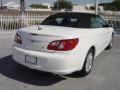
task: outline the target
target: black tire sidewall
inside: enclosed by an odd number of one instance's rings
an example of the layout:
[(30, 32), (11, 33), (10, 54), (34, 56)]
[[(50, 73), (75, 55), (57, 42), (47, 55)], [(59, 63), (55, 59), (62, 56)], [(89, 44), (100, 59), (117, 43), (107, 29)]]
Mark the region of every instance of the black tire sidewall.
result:
[(88, 75), (91, 71), (92, 69), (92, 67), (88, 73), (86, 70), (86, 66), (87, 58), (90, 53), (92, 53), (93, 57), (92, 62), (92, 66), (93, 68), (94, 57), (94, 53), (93, 49), (89, 49), (89, 50), (86, 56), (84, 64), (82, 70), (81, 70), (84, 75)]

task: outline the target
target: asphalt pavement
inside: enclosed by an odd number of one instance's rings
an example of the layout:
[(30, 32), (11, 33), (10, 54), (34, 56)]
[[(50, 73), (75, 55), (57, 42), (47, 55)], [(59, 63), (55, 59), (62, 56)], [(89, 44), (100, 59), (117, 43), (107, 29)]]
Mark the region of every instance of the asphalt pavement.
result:
[(120, 90), (120, 38), (119, 36), (114, 38), (114, 44), (112, 49), (103, 51), (95, 60), (94, 65), (92, 71), (88, 76), (84, 77), (82, 77), (82, 73), (80, 76), (78, 72), (71, 75), (64, 76), (54, 75), (50, 73), (40, 71), (32, 70), (18, 64), (19, 63), (14, 62), (11, 56), (12, 52), (12, 46), (14, 39), (14, 34), (0, 34), (0, 90)]

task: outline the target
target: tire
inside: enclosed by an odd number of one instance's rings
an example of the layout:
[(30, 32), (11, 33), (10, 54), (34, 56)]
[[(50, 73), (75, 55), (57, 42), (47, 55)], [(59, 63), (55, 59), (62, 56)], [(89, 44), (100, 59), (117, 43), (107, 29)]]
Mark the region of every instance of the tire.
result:
[(91, 71), (93, 66), (94, 56), (94, 50), (91, 48), (88, 52), (86, 57), (85, 60), (83, 67), (81, 71), (82, 75), (84, 76), (88, 75)]
[(112, 49), (113, 43), (113, 39), (112, 37), (109, 44), (106, 48), (106, 50), (108, 50)]

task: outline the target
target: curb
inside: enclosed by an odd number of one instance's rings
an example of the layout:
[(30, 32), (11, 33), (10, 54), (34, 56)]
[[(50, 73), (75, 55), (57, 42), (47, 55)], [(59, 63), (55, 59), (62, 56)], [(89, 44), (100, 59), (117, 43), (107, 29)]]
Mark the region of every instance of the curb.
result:
[(15, 34), (16, 32), (17, 31), (7, 32), (8, 31), (4, 32), (0, 31), (0, 35), (6, 35)]
[(114, 36), (116, 37), (120, 37), (120, 34), (115, 34)]

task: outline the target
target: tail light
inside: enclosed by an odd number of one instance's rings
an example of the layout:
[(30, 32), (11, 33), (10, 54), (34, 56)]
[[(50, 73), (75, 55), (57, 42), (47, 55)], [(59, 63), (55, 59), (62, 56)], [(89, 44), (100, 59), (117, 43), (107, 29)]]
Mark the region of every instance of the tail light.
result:
[(77, 38), (73, 39), (63, 40), (52, 41), (48, 46), (47, 49), (50, 50), (63, 51), (69, 51), (74, 49), (77, 45), (79, 41), (79, 39)]
[(15, 37), (15, 42), (19, 44), (22, 44), (22, 40), (21, 36), (17, 33)]

